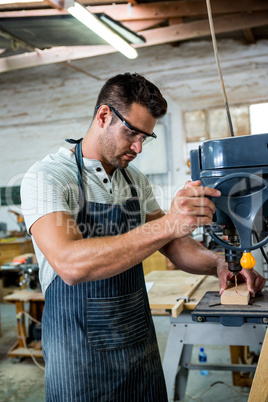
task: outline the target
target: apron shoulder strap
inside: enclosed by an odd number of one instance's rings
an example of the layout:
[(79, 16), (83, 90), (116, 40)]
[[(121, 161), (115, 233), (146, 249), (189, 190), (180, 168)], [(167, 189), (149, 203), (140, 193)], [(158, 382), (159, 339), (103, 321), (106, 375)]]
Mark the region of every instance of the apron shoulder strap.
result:
[(81, 207), (84, 204), (85, 198), (83, 182), (82, 177), (83, 166), (82, 147), (82, 141), (83, 137), (78, 140), (70, 139), (66, 139), (65, 141), (72, 144), (76, 144), (75, 149), (75, 156), (76, 162), (78, 169), (78, 174), (79, 192), (79, 203)]
[(129, 185), (131, 190), (132, 196), (135, 198), (139, 197), (138, 196), (137, 192), (135, 187), (128, 176), (125, 170), (124, 169), (120, 169), (121, 172), (123, 176)]

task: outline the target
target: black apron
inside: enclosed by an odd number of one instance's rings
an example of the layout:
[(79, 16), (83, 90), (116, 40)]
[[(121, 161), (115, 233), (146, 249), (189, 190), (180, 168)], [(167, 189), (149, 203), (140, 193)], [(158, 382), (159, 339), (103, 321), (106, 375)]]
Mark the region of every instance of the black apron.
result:
[[(167, 402), (166, 389), (160, 357), (146, 290), (142, 265), (141, 263), (124, 272), (111, 278), (68, 286), (58, 275), (52, 282), (45, 293), (45, 305), (43, 315), (43, 331), (42, 336), (43, 350), (46, 366), (46, 402)], [(131, 189), (132, 197), (122, 205), (111, 205), (85, 201), (85, 197), (82, 180), (83, 160), (80, 140), (75, 149), (78, 168), (79, 200), (81, 207), (76, 221), (84, 237), (95, 237), (121, 234), (127, 232), (131, 227), (140, 225), (140, 206), (136, 190), (124, 170), (121, 171)], [(122, 252), (122, 259), (128, 259), (127, 255)]]

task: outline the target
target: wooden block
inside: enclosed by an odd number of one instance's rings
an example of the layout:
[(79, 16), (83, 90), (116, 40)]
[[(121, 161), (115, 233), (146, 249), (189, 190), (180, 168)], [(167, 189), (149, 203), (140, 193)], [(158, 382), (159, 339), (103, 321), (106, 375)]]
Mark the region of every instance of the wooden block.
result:
[(237, 287), (237, 292), (235, 289), (235, 285), (233, 284), (229, 285), (228, 289), (225, 290), (221, 296), (221, 304), (228, 305), (232, 304), (233, 305), (248, 305), (248, 303), (250, 299), (250, 294), (246, 284), (244, 283), (239, 283)]

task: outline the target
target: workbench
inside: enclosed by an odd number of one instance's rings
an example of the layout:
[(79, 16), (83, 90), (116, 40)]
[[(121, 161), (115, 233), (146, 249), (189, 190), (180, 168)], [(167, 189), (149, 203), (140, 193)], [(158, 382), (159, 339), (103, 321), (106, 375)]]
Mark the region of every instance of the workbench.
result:
[(4, 296), (11, 292), (19, 289), (19, 284), (20, 280), (19, 278), (18, 271), (14, 270), (14, 272), (6, 271), (2, 270), (1, 268), (3, 264), (12, 262), (14, 258), (20, 255), (28, 253), (34, 253), (32, 241), (30, 237), (26, 236), (27, 237), (7, 238), (1, 238), (0, 241), (0, 301), (2, 304)]
[(27, 339), (26, 321), (25, 310), (25, 304), (29, 303), (30, 306), (29, 311), (29, 315), (35, 320), (41, 322), (42, 315), (44, 304), (44, 297), (41, 292), (27, 291), (20, 290), (9, 295), (4, 298), (4, 300), (15, 304), (16, 308), (17, 326), (18, 340), (11, 348), (8, 352), (8, 357), (17, 357), (21, 356), (30, 357), (32, 356), (37, 357), (42, 357), (41, 341), (36, 343), (32, 342), (29, 346)]
[(0, 268), (4, 263), (12, 261), (14, 257), (27, 253), (34, 253), (34, 251), (32, 241), (30, 237), (16, 237), (18, 238), (14, 238), (0, 239)]
[[(146, 275), (146, 283), (153, 284), (148, 294), (151, 309), (154, 311), (166, 310), (170, 311), (170, 328), (163, 362), (163, 366), (169, 399), (169, 401), (173, 401), (174, 396), (179, 400), (183, 399), (186, 390), (188, 373), (190, 369), (200, 370), (202, 368), (199, 364), (191, 365), (191, 358), (193, 345), (233, 345), (258, 346), (262, 345), (268, 323), (246, 323), (238, 327), (234, 326), (223, 326), (219, 321), (211, 322), (203, 322), (193, 321), (191, 314), (207, 291), (219, 293), (219, 283), (218, 278), (209, 276), (205, 277), (188, 274), (182, 271), (154, 271)], [(223, 366), (206, 364), (206, 369), (211, 370), (250, 371), (255, 371), (256, 365), (231, 364)], [(178, 309), (174, 308), (178, 303), (178, 298), (182, 303), (182, 308)], [(196, 282), (199, 281), (198, 287), (194, 290)]]

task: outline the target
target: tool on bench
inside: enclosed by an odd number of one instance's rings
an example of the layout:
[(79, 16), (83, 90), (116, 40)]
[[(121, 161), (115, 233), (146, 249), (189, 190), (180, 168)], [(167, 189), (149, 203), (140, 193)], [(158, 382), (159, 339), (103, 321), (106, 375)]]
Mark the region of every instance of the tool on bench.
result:
[(21, 289), (25, 288), (28, 290), (35, 290), (35, 291), (40, 289), (40, 284), (38, 276), (39, 274), (39, 267), (37, 263), (36, 256), (32, 253), (28, 253), (15, 257), (12, 262), (5, 263), (1, 266), (1, 270), (12, 273), (16, 273), (20, 278), (19, 285)]

